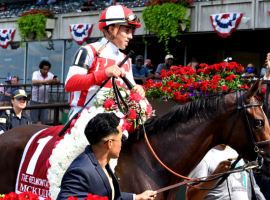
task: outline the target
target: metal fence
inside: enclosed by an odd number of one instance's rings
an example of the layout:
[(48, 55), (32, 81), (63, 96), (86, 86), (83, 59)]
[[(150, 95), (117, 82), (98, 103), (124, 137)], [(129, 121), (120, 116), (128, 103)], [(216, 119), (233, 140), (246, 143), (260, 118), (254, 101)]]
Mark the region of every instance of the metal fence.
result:
[(26, 105), (25, 111), (31, 118), (34, 122), (50, 125), (57, 125), (62, 123), (62, 119), (63, 113), (68, 113), (70, 108), (69, 102), (71, 94), (66, 92), (63, 83), (58, 84), (31, 84), (9, 85), (0, 85), (1, 96), (0, 99), (0, 103), (3, 104), (0, 108), (1, 114), (3, 111), (12, 109), (10, 102), (10, 97), (6, 96), (11, 93), (18, 88), (23, 89), (26, 91), (28, 98), (27, 107)]

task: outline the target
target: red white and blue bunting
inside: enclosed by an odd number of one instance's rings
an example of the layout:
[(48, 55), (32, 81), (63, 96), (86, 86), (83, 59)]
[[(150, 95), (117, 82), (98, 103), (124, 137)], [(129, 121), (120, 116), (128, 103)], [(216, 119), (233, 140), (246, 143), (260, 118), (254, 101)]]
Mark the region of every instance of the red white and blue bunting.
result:
[(215, 14), (210, 16), (210, 19), (213, 27), (216, 33), (223, 38), (226, 38), (230, 36), (237, 27), (243, 15), (243, 13), (224, 13), (220, 14)]
[(10, 43), (13, 39), (15, 34), (16, 29), (0, 29), (0, 46), (4, 49), (6, 49)]
[(82, 45), (87, 39), (90, 35), (93, 27), (93, 24), (73, 24), (69, 25), (71, 35), (75, 42), (76, 41), (79, 44), (77, 45)]

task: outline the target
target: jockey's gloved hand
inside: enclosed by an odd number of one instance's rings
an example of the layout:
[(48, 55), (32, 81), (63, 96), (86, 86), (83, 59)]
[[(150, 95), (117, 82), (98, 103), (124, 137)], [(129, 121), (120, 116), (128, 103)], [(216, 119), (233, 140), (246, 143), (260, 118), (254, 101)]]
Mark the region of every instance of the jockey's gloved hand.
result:
[(118, 78), (119, 76), (123, 76), (123, 72), (122, 71), (117, 65), (112, 65), (114, 66), (111, 66), (105, 69), (106, 76), (109, 78), (112, 77)]

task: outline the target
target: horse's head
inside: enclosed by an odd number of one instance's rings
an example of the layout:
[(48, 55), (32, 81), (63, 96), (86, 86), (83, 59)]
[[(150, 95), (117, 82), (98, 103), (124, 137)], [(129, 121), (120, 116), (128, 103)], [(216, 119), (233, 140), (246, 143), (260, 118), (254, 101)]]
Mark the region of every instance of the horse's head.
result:
[(268, 120), (261, 107), (258, 101), (254, 96), (260, 88), (261, 84), (261, 80), (257, 80), (255, 84), (246, 92), (242, 91), (238, 91), (235, 93), (236, 101), (236, 109), (238, 114), (235, 114), (231, 119), (233, 125), (235, 120), (235, 129), (232, 131), (230, 130), (227, 138), (229, 145), (236, 149), (239, 154), (243, 156), (243, 158), (249, 161), (254, 161), (259, 158), (260, 161), (262, 156), (263, 164), (258, 172), (262, 175), (270, 177), (270, 130)]

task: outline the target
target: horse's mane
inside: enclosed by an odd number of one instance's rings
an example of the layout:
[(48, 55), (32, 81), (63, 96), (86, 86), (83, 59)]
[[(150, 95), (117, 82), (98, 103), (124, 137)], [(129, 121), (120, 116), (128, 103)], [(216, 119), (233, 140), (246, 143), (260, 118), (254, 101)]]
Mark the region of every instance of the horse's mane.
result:
[[(174, 125), (181, 123), (185, 123), (195, 116), (195, 121), (201, 124), (201, 119), (209, 119), (218, 116), (221, 112), (223, 101), (225, 104), (224, 93), (220, 92), (219, 93), (206, 97), (200, 98), (182, 105), (175, 106), (168, 112), (164, 114), (157, 116), (152, 117), (145, 122), (144, 127), (145, 125), (145, 130), (148, 135), (155, 133), (159, 131), (165, 131)], [(128, 146), (137, 141), (143, 136), (144, 132), (141, 125), (137, 131), (138, 132), (131, 133), (127, 143)]]

